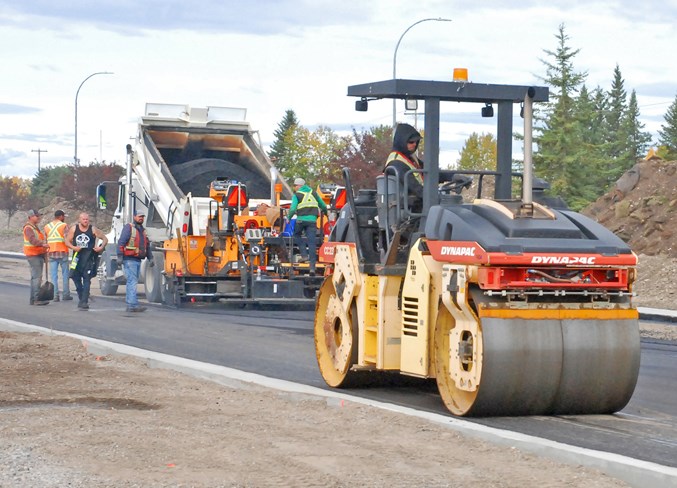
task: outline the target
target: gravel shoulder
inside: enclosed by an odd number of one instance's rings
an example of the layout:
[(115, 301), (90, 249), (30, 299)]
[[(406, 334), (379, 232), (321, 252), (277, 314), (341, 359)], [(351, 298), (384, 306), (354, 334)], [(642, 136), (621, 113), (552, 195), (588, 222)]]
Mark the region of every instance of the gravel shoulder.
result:
[(396, 487), (467, 486), (468, 479), (476, 486), (525, 487), (623, 487), (627, 484), (594, 470), (555, 462), (521, 451), (471, 439), (443, 426), (351, 402), (286, 393), (245, 384), (224, 386), (166, 370), (152, 369), (134, 358), (90, 355), (80, 342), (68, 337), (0, 332), (0, 367), (4, 373), (0, 381), (0, 487), (192, 487), (251, 486)]

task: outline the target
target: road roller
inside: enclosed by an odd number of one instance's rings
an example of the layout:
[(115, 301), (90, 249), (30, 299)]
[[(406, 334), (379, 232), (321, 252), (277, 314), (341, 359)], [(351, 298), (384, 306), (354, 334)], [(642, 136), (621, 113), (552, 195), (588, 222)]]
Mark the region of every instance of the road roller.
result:
[[(410, 170), (403, 179), (387, 170), (375, 180), (375, 189), (353, 191), (349, 168), (343, 169), (347, 198), (330, 236), (320, 249), (320, 260), (326, 264), (326, 276), (317, 296), (314, 332), (317, 361), (323, 378), (330, 387), (347, 388), (388, 376), (385, 372), (435, 380), (443, 403), (452, 414), (460, 416), (496, 416), (606, 414), (621, 410), (629, 401), (636, 385), (640, 362), (638, 313), (632, 301), (637, 257), (621, 239), (596, 222), (561, 205), (552, 205), (534, 198), (531, 148), (533, 104), (548, 101), (548, 88), (542, 87), (396, 79), (350, 86), (347, 95), (359, 97), (355, 109), (365, 111), (371, 101), (390, 98), (424, 103), (424, 167)], [(497, 171), (463, 172), (439, 168), (439, 118), (441, 102), (464, 102), (478, 106), (477, 116), (493, 116), (493, 107), (497, 107)], [(524, 165), (521, 173), (512, 172), (513, 113), (516, 106), (524, 120)], [(408, 178), (420, 171), (423, 181), (423, 202), (416, 206), (408, 192)], [(490, 178), (494, 180), (494, 195), (483, 195), (482, 186)]]

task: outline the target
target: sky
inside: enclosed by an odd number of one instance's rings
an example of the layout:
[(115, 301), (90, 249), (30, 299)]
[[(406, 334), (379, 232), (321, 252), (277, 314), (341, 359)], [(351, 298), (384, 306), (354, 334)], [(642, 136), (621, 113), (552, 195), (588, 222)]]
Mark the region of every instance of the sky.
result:
[[(581, 50), (573, 60), (576, 71), (587, 72), (586, 85), (610, 90), (615, 65), (619, 65), (627, 91), (636, 90), (642, 121), (656, 142), (667, 109), (677, 96), (677, 65), (675, 61), (677, 0), (614, 1), (524, 0), (519, 2), (436, 0), (403, 1), (249, 0), (203, 0), (196, 2), (169, 0), (61, 0), (0, 0), (0, 35), (3, 70), (0, 95), (0, 175), (31, 177), (42, 167), (73, 164), (75, 153), (75, 105), (77, 93), (77, 155), (82, 165), (97, 161), (124, 163), (126, 144), (131, 143), (146, 103), (186, 104), (192, 107), (222, 106), (247, 108), (247, 119), (266, 149), (274, 142), (274, 134), (287, 109), (293, 109), (302, 125), (312, 130), (323, 125), (341, 134), (392, 123), (392, 101), (371, 101), (367, 113), (354, 111), (355, 98), (347, 97), (347, 86), (392, 79), (395, 49), (400, 39), (395, 65), (399, 79), (451, 81), (454, 67), (468, 68), (470, 82), (525, 85), (542, 85), (548, 51), (555, 51), (559, 24), (564, 24), (569, 47)], [(470, 133), (495, 132), (496, 119), (481, 119), (477, 105), (441, 104), (440, 164), (452, 166)], [(402, 101), (397, 106), (397, 121), (423, 126), (423, 116), (405, 113)], [(444, 18), (452, 21), (426, 21), (407, 29), (418, 20)], [(516, 113), (515, 129), (521, 125)]]

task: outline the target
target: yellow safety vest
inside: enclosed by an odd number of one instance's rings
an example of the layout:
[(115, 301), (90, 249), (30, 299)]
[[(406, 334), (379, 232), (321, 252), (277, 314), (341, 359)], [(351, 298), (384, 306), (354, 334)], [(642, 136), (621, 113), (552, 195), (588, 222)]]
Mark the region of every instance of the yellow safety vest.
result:
[(297, 206), (297, 212), (298, 216), (303, 216), (312, 215), (316, 217), (319, 216), (319, 204), (313, 194), (312, 190), (306, 192), (302, 191), (297, 191), (297, 200), (300, 193), (304, 196), (300, 200)]
[(47, 235), (47, 241), (50, 247), (48, 252), (68, 252), (68, 248), (65, 244), (65, 230), (68, 226), (65, 222), (54, 220), (46, 225), (44, 230)]
[[(386, 162), (386, 167), (391, 162), (396, 160), (402, 162), (412, 170), (419, 170), (421, 169), (419, 165), (415, 164), (408, 158), (399, 152), (394, 151), (390, 153)], [(416, 180), (423, 186), (423, 174), (419, 172), (414, 172), (413, 175)]]

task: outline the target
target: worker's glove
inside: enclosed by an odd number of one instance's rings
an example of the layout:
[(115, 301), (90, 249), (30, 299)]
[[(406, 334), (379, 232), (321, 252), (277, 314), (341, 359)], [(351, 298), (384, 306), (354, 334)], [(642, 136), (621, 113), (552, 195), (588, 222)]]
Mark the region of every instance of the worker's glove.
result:
[(148, 265), (148, 266), (152, 268), (155, 265), (154, 260), (149, 260)]

